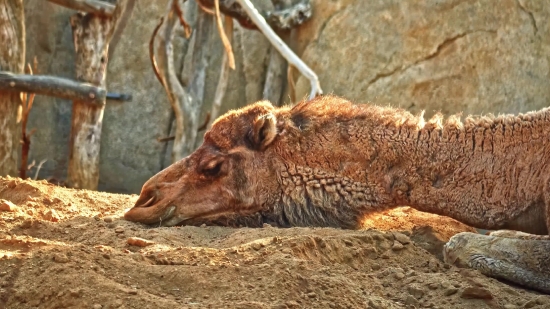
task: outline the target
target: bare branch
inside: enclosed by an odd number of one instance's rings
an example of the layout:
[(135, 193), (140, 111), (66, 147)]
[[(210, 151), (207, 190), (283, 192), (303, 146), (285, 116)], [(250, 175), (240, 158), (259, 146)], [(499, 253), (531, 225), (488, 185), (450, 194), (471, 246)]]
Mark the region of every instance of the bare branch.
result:
[(190, 96), (180, 83), (175, 72), (173, 48), (173, 39), (175, 35), (175, 30), (178, 24), (179, 19), (175, 10), (175, 6), (172, 2), (164, 19), (164, 28), (158, 38), (157, 52), (154, 53), (152, 59), (156, 58), (158, 66), (158, 73), (161, 79), (161, 83), (165, 89), (170, 103), (174, 112), (175, 120), (175, 137), (172, 152), (171, 161), (174, 162), (184, 157), (184, 147), (187, 141), (184, 130), (184, 125), (189, 123), (183, 119), (188, 116), (187, 109), (184, 114), (184, 108), (190, 104)]
[(111, 17), (113, 14), (115, 9), (115, 5), (109, 3), (104, 1), (90, 0), (48, 0), (48, 1), (65, 7), (71, 9), (84, 12), (106, 17)]
[[(21, 134), (21, 141), (22, 145), (21, 156), (21, 161), (19, 173), (19, 178), (26, 179), (27, 166), (30, 147), (30, 136), (34, 133), (33, 129), (28, 135), (26, 129), (28, 121), (28, 117), (34, 101), (35, 95), (34, 93), (24, 93), (22, 102), (21, 106), (22, 110), (22, 118), (21, 125), (22, 129)], [(33, 72), (31, 65), (27, 63), (26, 73), (32, 76)], [(34, 61), (35, 69), (37, 66), (37, 61), (35, 56)]]
[(175, 11), (179, 19), (181, 25), (184, 29), (185, 37), (187, 39), (189, 39), (192, 33), (192, 30), (190, 26), (185, 20), (183, 16), (183, 12), (180, 6), (178, 1), (176, 0), (177, 1), (173, 1), (173, 8)]
[(160, 74), (159, 71), (156, 60), (154, 50), (155, 39), (157, 35), (158, 31), (162, 25), (164, 21), (164, 17), (161, 17), (159, 23), (155, 28), (149, 42), (149, 54), (154, 73), (157, 78), (163, 87), (165, 87), (163, 79)]
[(34, 180), (37, 180), (39, 172), (44, 163), (47, 162), (47, 159), (43, 159), (38, 165), (35, 173)]
[(234, 0), (239, 3), (259, 29), (288, 62), (299, 70), (301, 74), (310, 80), (311, 90), (309, 97), (311, 99), (318, 95), (322, 94), (322, 92), (317, 75), (286, 45), (269, 26), (262, 15), (256, 10), (250, 0)]
[(206, 80), (206, 73), (209, 63), (211, 48), (207, 48), (211, 43), (212, 34), (214, 30), (214, 17), (198, 9), (197, 16), (195, 35), (189, 71), (193, 73), (189, 81), (187, 89), (191, 98), (191, 104), (185, 106), (187, 120), (186, 131), (188, 143), (185, 148), (185, 155), (189, 154), (196, 148), (197, 134), (197, 129), (200, 125), (199, 120), (201, 108), (204, 103), (204, 96)]
[(230, 68), (234, 70), (235, 68), (235, 62), (234, 55), (232, 49), (231, 43), (227, 37), (226, 32), (225, 34), (223, 23), (221, 19), (220, 9), (219, 4), (219, 0), (215, 0), (215, 10), (216, 22), (219, 33), (226, 52), (227, 58), (228, 59), (227, 64)]
[(77, 82), (69, 79), (52, 76), (42, 75), (35, 75), (15, 74), (8, 72), (0, 71), (0, 91), (9, 91), (31, 93), (56, 97), (73, 100), (78, 100), (93, 105), (102, 106), (105, 104), (106, 90), (88, 83)]
[[(212, 106), (211, 112), (211, 116), (212, 120), (214, 120), (218, 117), (219, 111), (221, 107), (222, 101), (225, 95), (229, 79), (229, 75), (228, 54), (224, 53), (221, 66), (220, 74)], [(233, 19), (229, 16), (225, 16), (224, 31), (230, 45), (233, 37)], [(207, 127), (210, 128), (213, 121)]]
[(166, 142), (175, 140), (175, 136), (169, 136), (167, 137), (157, 138), (157, 141), (160, 142)]
[[(286, 9), (273, 11), (274, 12), (263, 12), (258, 14), (264, 17), (272, 28), (279, 30), (287, 30), (298, 26), (311, 18), (312, 14), (312, 7), (309, 0), (303, 0), (303, 1), (292, 6)], [(219, 0), (220, 8), (221, 12), (234, 18), (245, 28), (250, 29), (257, 30), (258, 28), (255, 22), (253, 22), (249, 15), (237, 0)], [(217, 0), (196, 0), (199, 5), (203, 8), (214, 8), (215, 2)]]

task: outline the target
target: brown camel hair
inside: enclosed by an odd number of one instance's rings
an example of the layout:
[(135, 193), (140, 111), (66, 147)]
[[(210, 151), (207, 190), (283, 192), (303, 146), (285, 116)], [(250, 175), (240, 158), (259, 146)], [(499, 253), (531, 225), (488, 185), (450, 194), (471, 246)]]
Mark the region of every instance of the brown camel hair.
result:
[(439, 113), (425, 123), (422, 115), (414, 116), (402, 109), (355, 104), (334, 96), (324, 96), (292, 107), (274, 108), (269, 102), (260, 102), (229, 113), (219, 118), (205, 135), (204, 142), (193, 154), (162, 171), (147, 181), (135, 206), (124, 215), (127, 220), (159, 225), (194, 224), (205, 220), (212, 223), (258, 225), (269, 223), (281, 226), (323, 226), (356, 228), (365, 214), (402, 205), (408, 205), (422, 211), (448, 216), (475, 227), (489, 229), (512, 229), (534, 234), (506, 231), (490, 236), (468, 233), (454, 235), (445, 246), (444, 257), (448, 263), (475, 268), (487, 275), (508, 280), (550, 294), (550, 265), (548, 261), (550, 218), (550, 109), (518, 115), (467, 117), (463, 123), (458, 116), (451, 116), (445, 122)]
[(421, 211), (448, 216), (472, 226), (487, 229), (510, 229), (537, 234), (548, 234), (550, 223), (550, 109), (516, 115), (468, 117), (462, 123), (459, 116), (451, 116), (445, 121), (439, 113), (426, 122), (421, 115), (415, 116), (402, 109), (364, 104), (355, 104), (336, 96), (323, 96), (310, 101), (303, 101), (292, 107), (275, 108), (268, 102), (262, 101), (220, 116), (205, 135), (203, 145), (192, 154), (162, 171), (147, 181), (135, 206), (124, 216), (129, 220), (152, 224), (170, 225), (191, 223), (195, 220), (223, 216), (258, 216), (260, 221), (285, 226), (320, 226), (356, 228), (365, 214), (397, 206), (408, 205)]

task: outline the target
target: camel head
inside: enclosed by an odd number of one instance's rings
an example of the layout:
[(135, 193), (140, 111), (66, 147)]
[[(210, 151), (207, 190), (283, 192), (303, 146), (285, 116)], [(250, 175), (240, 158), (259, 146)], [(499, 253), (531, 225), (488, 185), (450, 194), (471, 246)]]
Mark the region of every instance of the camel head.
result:
[(205, 134), (203, 144), (193, 153), (168, 167), (151, 178), (143, 185), (141, 193), (134, 207), (124, 214), (126, 220), (165, 226), (171, 226), (199, 219), (213, 218), (227, 214), (249, 214), (261, 211), (274, 196), (278, 189), (278, 183), (272, 166), (273, 158), (269, 150), (278, 134), (277, 123), (274, 106), (267, 102), (259, 102), (238, 110), (229, 112), (215, 121), (210, 130)]

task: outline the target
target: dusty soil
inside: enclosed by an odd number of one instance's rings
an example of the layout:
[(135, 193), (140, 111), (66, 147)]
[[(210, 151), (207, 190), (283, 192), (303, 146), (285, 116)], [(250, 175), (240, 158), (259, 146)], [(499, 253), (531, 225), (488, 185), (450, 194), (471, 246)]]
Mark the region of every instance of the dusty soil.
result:
[[(417, 212), (409, 208), (401, 208), (365, 218), (364, 230), (353, 231), (325, 228), (302, 228), (280, 229), (268, 226), (257, 228), (191, 227), (154, 228), (122, 220), (121, 215), (137, 200), (137, 195), (121, 195), (62, 188), (43, 181), (24, 181), (12, 178), (0, 179), (0, 245), (0, 308), (410, 308), (550, 308), (550, 296), (519, 288), (484, 276), (475, 271), (455, 268), (443, 263), (440, 254), (443, 243), (455, 233), (472, 229), (451, 219)], [(127, 244), (130, 237), (139, 237), (152, 242), (149, 246), (141, 247)]]

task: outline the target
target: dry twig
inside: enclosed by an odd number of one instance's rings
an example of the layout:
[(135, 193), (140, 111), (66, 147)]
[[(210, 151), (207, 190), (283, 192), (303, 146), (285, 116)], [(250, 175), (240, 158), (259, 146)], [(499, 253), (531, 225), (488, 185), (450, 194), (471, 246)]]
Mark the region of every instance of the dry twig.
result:
[(234, 55), (232, 49), (231, 43), (228, 38), (225, 31), (221, 17), (220, 9), (219, 4), (219, 0), (215, 0), (215, 10), (216, 22), (219, 34), (225, 49), (227, 57), (227, 64), (230, 68), (234, 70), (235, 68), (235, 62)]
[(37, 180), (39, 172), (44, 163), (48, 160), (46, 159), (45, 159), (41, 161), (38, 165), (35, 173), (34, 180)]
[[(32, 129), (27, 135), (26, 129), (28, 121), (28, 117), (34, 101), (35, 95), (34, 93), (21, 93), (21, 97), (22, 101), (21, 106), (21, 113), (22, 133), (21, 142), (22, 146), (21, 159), (21, 163), (19, 173), (20, 178), (26, 179), (27, 166), (28, 160), (28, 156), (30, 148), (30, 137), (34, 134), (36, 130)], [(33, 75), (33, 70), (30, 64), (27, 64), (26, 71), (25, 73), (29, 75)], [(37, 72), (37, 60), (35, 56), (34, 61), (34, 71)]]
[(184, 31), (186, 39), (189, 39), (192, 33), (192, 30), (190, 26), (185, 20), (183, 16), (183, 12), (177, 0), (176, 0), (174, 1), (173, 2), (173, 8), (175, 11), (179, 19), (181, 25), (184, 29)]
[(150, 59), (154, 73), (156, 77), (163, 87), (165, 87), (163, 79), (160, 74), (155, 56), (154, 49), (155, 39), (157, 35), (158, 31), (162, 25), (164, 21), (164, 17), (161, 17), (159, 23), (155, 28), (149, 42), (149, 53)]

